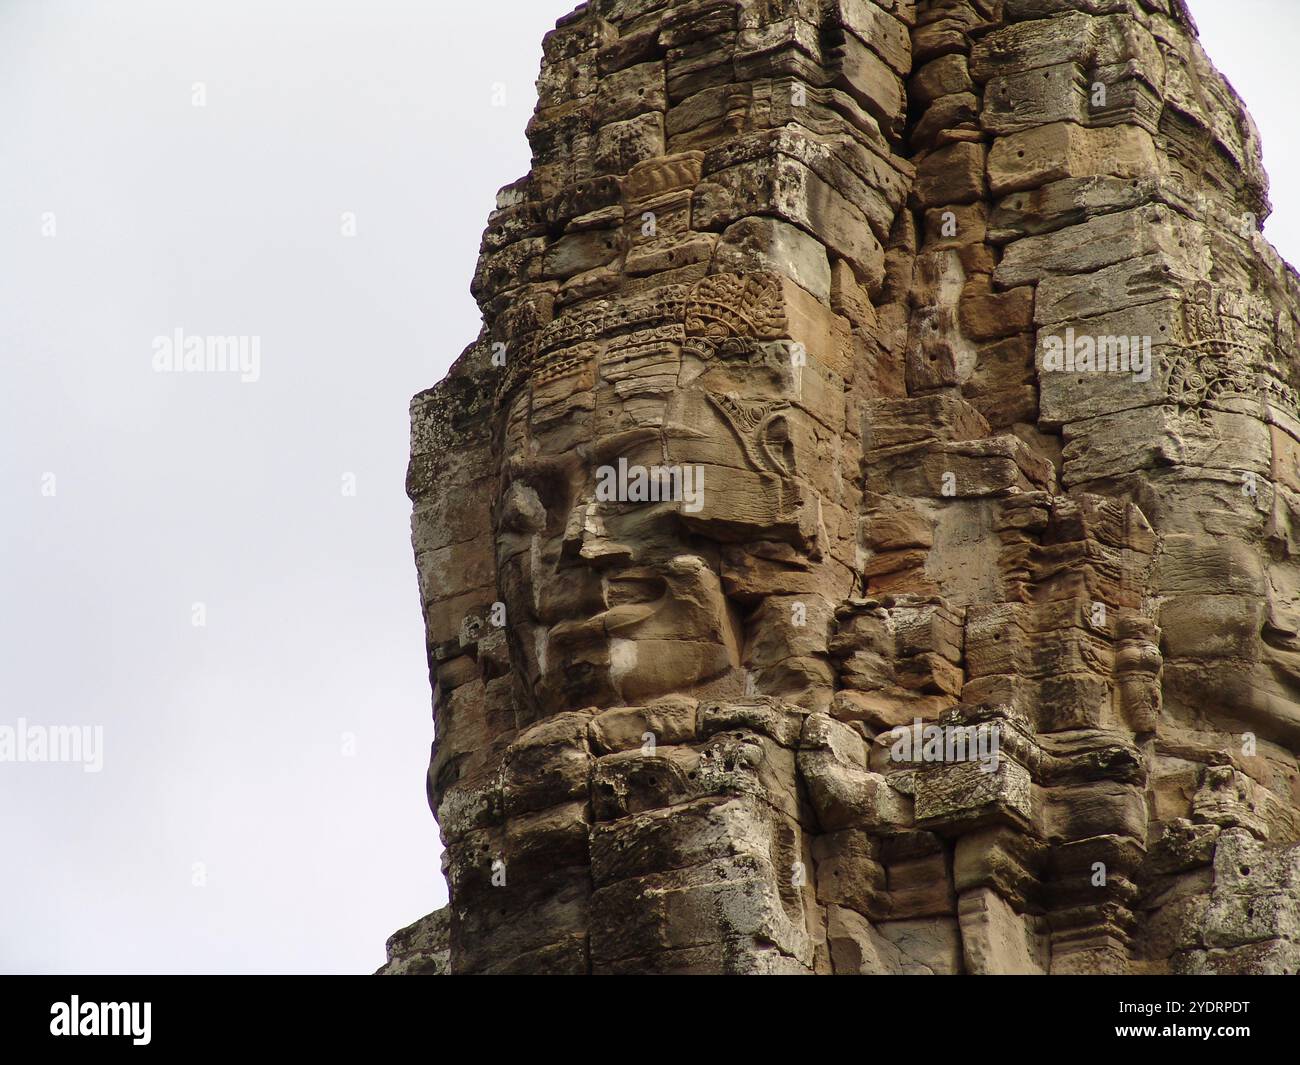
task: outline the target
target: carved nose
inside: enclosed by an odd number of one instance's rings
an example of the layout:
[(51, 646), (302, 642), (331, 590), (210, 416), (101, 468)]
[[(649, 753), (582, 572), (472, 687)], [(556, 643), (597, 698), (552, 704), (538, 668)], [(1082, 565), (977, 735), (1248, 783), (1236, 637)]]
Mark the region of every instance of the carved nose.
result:
[(562, 554), (564, 559), (570, 563), (584, 562), (594, 566), (621, 564), (632, 558), (631, 548), (609, 538), (599, 504), (588, 501), (575, 507), (571, 512), (566, 527)]

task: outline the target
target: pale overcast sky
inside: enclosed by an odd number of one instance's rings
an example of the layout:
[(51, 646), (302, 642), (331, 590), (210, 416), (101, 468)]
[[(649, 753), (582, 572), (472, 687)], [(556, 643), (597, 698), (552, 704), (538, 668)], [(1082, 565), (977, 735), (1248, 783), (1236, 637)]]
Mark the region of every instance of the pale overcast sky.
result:
[[(102, 727), (102, 772), (73, 765), (0, 763), (0, 833), (10, 857), (0, 884), (0, 972), (365, 972), (381, 965), (386, 935), (446, 901), (423, 779), (432, 727), (404, 480), (409, 396), (435, 382), (479, 327), (468, 286), (495, 190), (528, 170), (524, 125), (532, 109), (542, 36), (571, 5), (550, 0), (350, 0), (0, 0), (0, 471), (0, 725)], [(1291, 261), (1300, 260), (1300, 158), (1293, 144), (1294, 52), (1300, 41), (1300, 6), (1288, 0), (1194, 0), (1206, 48), (1246, 99), (1262, 131), (1276, 212), (1267, 233)], [(154, 339), (175, 332), (260, 337), (260, 376), (153, 373)]]

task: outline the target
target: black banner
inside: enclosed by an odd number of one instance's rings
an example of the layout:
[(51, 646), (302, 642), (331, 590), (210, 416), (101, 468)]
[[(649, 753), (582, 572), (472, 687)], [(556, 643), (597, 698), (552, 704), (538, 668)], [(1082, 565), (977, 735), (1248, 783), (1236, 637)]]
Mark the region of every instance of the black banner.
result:
[(1186, 1051), (1193, 1043), (1231, 1054), (1235, 1045), (1261, 1040), (1283, 1047), (1297, 1034), (1297, 984), (1265, 977), (1204, 979), (1063, 977), (964, 979), (958, 984), (897, 977), (854, 982), (729, 981), (729, 985), (677, 990), (606, 979), (584, 987), (504, 988), (466, 979), (341, 977), (4, 977), (0, 1011), (6, 1061), (41, 1060), (13, 1054), (63, 1052), (173, 1055), (179, 1051), (267, 1050), (374, 1051), (394, 1045), (422, 1045), (433, 1060), (446, 1053), (492, 1052), (516, 1039), (553, 1054), (569, 1039), (589, 1048), (598, 1035), (612, 1054), (633, 1044), (653, 1053), (655, 1038), (694, 1033), (734, 1051), (744, 1046), (772, 1050), (789, 1040), (819, 1054), (807, 1041), (840, 1010), (844, 1020), (834, 1024), (836, 1046), (854, 1039), (854, 1021), (863, 1051), (897, 1047), (919, 1052), (969, 1048), (994, 1038), (1001, 1047), (1070, 1053), (1129, 1044), (1135, 1052)]

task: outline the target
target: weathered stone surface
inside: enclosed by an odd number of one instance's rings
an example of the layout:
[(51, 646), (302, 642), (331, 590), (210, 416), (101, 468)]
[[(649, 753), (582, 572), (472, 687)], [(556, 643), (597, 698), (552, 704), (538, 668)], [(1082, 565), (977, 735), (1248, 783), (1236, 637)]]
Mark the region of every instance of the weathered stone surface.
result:
[(1045, 971), (1045, 940), (1041, 931), (1035, 931), (1035, 919), (1017, 913), (996, 891), (985, 888), (963, 894), (959, 907), (959, 919), (966, 972), (979, 975), (1042, 975)]
[(1257, 134), (1235, 95), (1204, 57), (1182, 4), (1121, 0), (614, 0), (582, 6), (545, 40), (530, 174), (500, 191), (471, 284), (485, 325), (443, 382), (413, 400), (408, 483), (436, 723), (427, 794), (442, 833), (450, 905), (393, 936), (384, 972), (951, 974), (1292, 973), (1300, 968), (1300, 283), (1257, 232), (1268, 205)]
[(1157, 178), (1160, 172), (1152, 136), (1144, 129), (1126, 125), (1092, 128), (1065, 122), (1033, 127), (1026, 131), (999, 138), (991, 150), (988, 163), (990, 191), (996, 196), (1025, 189), (1034, 189), (1055, 180), (1107, 176), (1130, 179)]
[(392, 935), (387, 942), (387, 963), (377, 971), (376, 975), (450, 975), (449, 912), (444, 908), (428, 915)]

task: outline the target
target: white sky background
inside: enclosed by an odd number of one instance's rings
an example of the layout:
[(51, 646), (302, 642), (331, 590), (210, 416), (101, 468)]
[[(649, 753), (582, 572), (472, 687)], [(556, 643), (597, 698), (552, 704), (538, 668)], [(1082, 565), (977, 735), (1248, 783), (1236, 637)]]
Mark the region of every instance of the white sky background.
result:
[[(104, 771), (93, 775), (71, 765), (0, 764), (0, 972), (364, 972), (381, 965), (386, 935), (446, 901), (423, 780), (432, 728), (405, 484), (408, 397), (439, 379), (479, 326), (468, 286), (495, 190), (528, 170), (526, 138), (543, 33), (571, 6), (566, 0), (134, 0), (0, 0), (0, 724), (103, 725)], [(1300, 5), (1288, 0), (1193, 0), (1206, 48), (1249, 104), (1263, 135), (1276, 212), (1267, 233), (1289, 259), (1300, 261), (1300, 155), (1291, 141)], [(152, 372), (153, 338), (181, 327), (189, 333), (261, 337), (261, 379)], [(357, 237), (340, 236), (341, 213), (356, 212)], [(191, 106), (193, 82), (206, 82), (207, 107)], [(191, 625), (193, 603), (205, 603), (207, 627)], [(43, 474), (56, 474), (56, 496), (41, 496)], [(356, 474), (357, 497), (342, 495), (344, 474)], [(193, 886), (194, 862), (205, 864), (207, 886)], [(495, 82), (506, 86), (506, 107), (492, 106)], [(42, 236), (44, 213), (55, 214), (56, 236)], [(356, 756), (343, 755), (345, 732), (355, 736)]]

